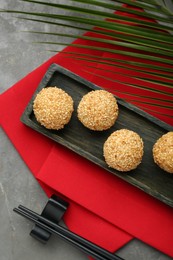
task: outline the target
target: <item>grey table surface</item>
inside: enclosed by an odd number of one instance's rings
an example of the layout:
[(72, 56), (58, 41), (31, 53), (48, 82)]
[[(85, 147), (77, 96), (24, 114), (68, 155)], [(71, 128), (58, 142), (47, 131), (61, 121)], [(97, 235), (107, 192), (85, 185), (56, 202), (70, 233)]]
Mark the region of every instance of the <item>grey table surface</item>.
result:
[[(29, 235), (31, 229), (33, 225), (32, 223), (14, 213), (13, 208), (21, 204), (40, 213), (42, 209), (47, 201), (47, 197), (23, 161), (2, 129), (0, 129), (0, 141), (1, 145), (0, 150), (0, 260), (27, 260), (32, 259), (43, 260), (52, 259), (76, 260), (89, 259), (86, 255), (60, 239), (53, 236), (46, 246), (42, 244)], [(52, 53), (48, 52), (43, 46), (31, 44), (35, 39), (39, 40), (39, 36), (23, 33), (24, 29), (31, 30), (38, 30), (42, 27), (46, 32), (50, 29), (48, 25), (35, 24), (14, 18), (8, 14), (0, 14), (0, 89), (1, 93), (8, 89), (15, 83), (52, 56)], [(134, 239), (116, 253), (123, 258), (129, 260), (168, 260), (172, 259), (153, 248), (136, 239)], [(26, 4), (19, 1), (5, 0), (0, 0), (0, 8), (9, 9), (17, 8), (22, 10)], [(33, 4), (27, 4), (27, 10), (34, 10)], [(39, 7), (44, 11), (49, 9), (43, 7)], [(68, 3), (69, 1), (64, 0), (63, 3)], [(60, 33), (64, 28), (59, 28)], [(60, 51), (64, 46), (59, 46)], [(54, 1), (59, 3), (62, 1)]]

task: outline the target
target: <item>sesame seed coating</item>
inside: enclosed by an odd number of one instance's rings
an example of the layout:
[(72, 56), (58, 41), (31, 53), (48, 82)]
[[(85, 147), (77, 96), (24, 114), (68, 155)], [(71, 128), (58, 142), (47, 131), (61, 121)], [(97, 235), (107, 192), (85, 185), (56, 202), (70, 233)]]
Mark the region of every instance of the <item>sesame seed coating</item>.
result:
[(113, 126), (118, 116), (118, 107), (116, 99), (113, 95), (107, 91), (103, 90), (97, 90), (87, 93), (89, 94), (84, 95), (79, 104), (77, 110), (78, 118), (84, 126), (92, 130), (100, 131), (109, 129), (112, 125)]
[(143, 142), (139, 135), (133, 131), (125, 129), (121, 129), (116, 131), (111, 134), (105, 142), (103, 147), (103, 151), (106, 163), (108, 164), (108, 166), (122, 172), (127, 171), (133, 170), (134, 169), (141, 163), (143, 154)]
[(39, 123), (48, 129), (52, 129), (57, 130), (61, 129), (70, 121), (72, 114), (73, 110), (73, 101), (70, 95), (69, 96), (66, 92), (59, 88), (55, 87), (46, 87), (48, 88), (43, 88), (37, 95), (34, 101), (33, 106), (33, 110), (36, 118)]
[(161, 168), (165, 171), (169, 173), (173, 174), (173, 132), (168, 132), (168, 133), (161, 136), (156, 142), (153, 147), (153, 154), (154, 162)]

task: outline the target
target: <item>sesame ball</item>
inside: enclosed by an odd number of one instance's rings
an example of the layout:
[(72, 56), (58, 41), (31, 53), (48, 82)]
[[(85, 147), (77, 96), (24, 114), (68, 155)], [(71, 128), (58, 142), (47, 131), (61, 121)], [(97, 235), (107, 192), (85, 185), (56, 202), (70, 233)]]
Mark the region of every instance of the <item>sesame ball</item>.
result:
[(45, 128), (50, 129), (58, 130), (64, 128), (64, 126), (70, 121), (72, 114), (73, 110), (73, 101), (71, 97), (66, 92), (59, 88), (55, 87), (46, 87), (48, 88), (43, 88), (37, 95), (34, 101), (33, 106), (33, 110), (36, 118), (39, 123), (45, 127)]
[(116, 131), (111, 134), (105, 142), (103, 148), (103, 149), (105, 160), (109, 167), (110, 167), (122, 172), (129, 171), (134, 169), (141, 163), (143, 154), (143, 142), (139, 135), (133, 131), (125, 129), (121, 129)]
[(156, 142), (153, 147), (153, 155), (154, 161), (160, 168), (169, 173), (173, 174), (173, 132), (168, 132), (160, 137)]
[(108, 91), (102, 90), (96, 90), (88, 93), (89, 94), (84, 95), (80, 102), (78, 106), (77, 112), (78, 114), (78, 118), (84, 126), (90, 129), (91, 130), (99, 131), (106, 130), (113, 126), (118, 116), (118, 107), (116, 99), (113, 94), (109, 93)]

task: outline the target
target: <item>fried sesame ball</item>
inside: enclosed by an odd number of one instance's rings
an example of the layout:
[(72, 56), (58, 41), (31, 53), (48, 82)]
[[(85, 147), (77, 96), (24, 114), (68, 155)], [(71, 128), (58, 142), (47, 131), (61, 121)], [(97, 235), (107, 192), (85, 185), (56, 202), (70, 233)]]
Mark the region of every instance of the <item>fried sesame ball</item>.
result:
[(154, 161), (160, 168), (169, 173), (173, 174), (173, 132), (168, 132), (160, 137), (156, 142), (153, 147), (153, 155)]
[(141, 138), (136, 132), (129, 130), (125, 129), (121, 129), (116, 131), (111, 134), (105, 142), (103, 147), (103, 151), (105, 160), (109, 167), (113, 168), (119, 171), (124, 172), (129, 171), (134, 169), (141, 163), (143, 154), (143, 142)]
[(70, 95), (69, 95), (63, 90), (59, 88), (55, 87), (46, 87), (48, 88), (44, 88), (37, 94), (33, 104), (33, 110), (36, 118), (39, 123), (45, 127), (45, 128), (50, 129), (58, 130), (64, 128), (64, 126), (70, 121), (72, 114), (73, 110), (73, 101)]
[(109, 93), (108, 91), (102, 90), (96, 90), (88, 93), (89, 94), (84, 95), (79, 104), (77, 110), (78, 118), (84, 126), (90, 129), (91, 130), (99, 131), (106, 130), (113, 126), (118, 116), (118, 107), (116, 99), (113, 94)]

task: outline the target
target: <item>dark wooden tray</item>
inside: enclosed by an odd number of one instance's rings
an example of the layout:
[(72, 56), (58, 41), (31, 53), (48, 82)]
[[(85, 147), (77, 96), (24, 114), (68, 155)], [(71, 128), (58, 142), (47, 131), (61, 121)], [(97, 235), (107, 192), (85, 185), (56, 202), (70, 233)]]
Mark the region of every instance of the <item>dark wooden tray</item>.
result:
[[(173, 131), (173, 127), (151, 116), (143, 111), (121, 99), (117, 98), (120, 110), (118, 119), (113, 127), (106, 131), (98, 132), (90, 131), (81, 124), (77, 118), (76, 111), (79, 102), (83, 95), (94, 89), (101, 89), (101, 88), (58, 65), (52, 64), (43, 78), (31, 100), (25, 110), (21, 118), (21, 121), (33, 129), (50, 138), (75, 152), (91, 161), (124, 180), (133, 185), (141, 189), (152, 196), (173, 207), (173, 175), (167, 173), (162, 170), (154, 163), (152, 155), (152, 148), (157, 139), (162, 135), (169, 131)], [(143, 139), (145, 145), (144, 150), (144, 156), (142, 162), (137, 169), (127, 173), (121, 173), (108, 167), (105, 162), (103, 155), (103, 144), (109, 135), (114, 131), (122, 128), (126, 128), (137, 132)], [(43, 88), (49, 86), (57, 86), (63, 89), (73, 98), (75, 105), (75, 110), (69, 124), (62, 130), (57, 131), (46, 129), (37, 122), (33, 113), (33, 101), (37, 93)]]

